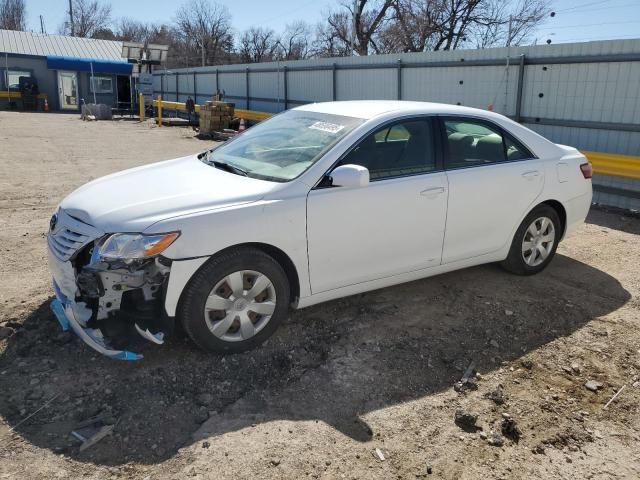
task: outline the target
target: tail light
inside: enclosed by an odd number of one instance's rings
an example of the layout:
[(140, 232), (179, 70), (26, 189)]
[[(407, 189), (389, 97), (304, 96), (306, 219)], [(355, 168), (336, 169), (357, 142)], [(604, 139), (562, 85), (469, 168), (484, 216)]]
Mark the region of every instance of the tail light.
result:
[(591, 163), (587, 162), (580, 165), (580, 169), (585, 179), (591, 179), (593, 174), (593, 169)]

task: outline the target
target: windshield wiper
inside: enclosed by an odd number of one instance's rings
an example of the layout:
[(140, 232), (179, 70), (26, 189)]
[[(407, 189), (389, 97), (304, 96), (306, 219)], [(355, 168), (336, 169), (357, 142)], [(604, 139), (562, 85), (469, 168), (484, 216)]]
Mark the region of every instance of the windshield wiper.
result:
[(217, 168), (239, 175), (244, 176), (248, 176), (248, 171), (233, 165), (220, 161), (212, 160), (207, 163), (214, 165)]

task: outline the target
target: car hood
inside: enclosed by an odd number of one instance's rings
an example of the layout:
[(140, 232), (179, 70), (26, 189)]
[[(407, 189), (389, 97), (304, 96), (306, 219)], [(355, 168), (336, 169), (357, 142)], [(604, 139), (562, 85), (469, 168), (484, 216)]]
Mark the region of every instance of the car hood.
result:
[(215, 168), (202, 162), (194, 155), (127, 170), (99, 178), (84, 185), (65, 198), (60, 206), (70, 215), (107, 233), (120, 232), (141, 232), (158, 221), (199, 211), (223, 208), (258, 201), (279, 184), (241, 176)]

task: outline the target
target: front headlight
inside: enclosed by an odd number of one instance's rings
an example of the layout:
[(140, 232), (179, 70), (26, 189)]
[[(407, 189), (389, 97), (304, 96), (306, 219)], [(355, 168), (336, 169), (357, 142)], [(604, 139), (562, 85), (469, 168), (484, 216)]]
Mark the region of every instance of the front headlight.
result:
[(153, 257), (161, 253), (165, 250), (177, 239), (180, 234), (179, 232), (169, 232), (171, 233), (149, 235), (120, 233), (112, 234), (99, 248), (99, 256), (104, 259), (109, 260), (131, 260), (148, 258)]

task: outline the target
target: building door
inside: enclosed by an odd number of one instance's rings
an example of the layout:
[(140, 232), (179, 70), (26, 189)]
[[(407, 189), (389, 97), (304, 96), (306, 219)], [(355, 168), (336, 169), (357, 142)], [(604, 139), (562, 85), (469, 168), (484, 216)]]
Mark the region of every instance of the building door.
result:
[(131, 109), (131, 85), (130, 76), (117, 75), (117, 98), (118, 108), (122, 108)]
[(58, 83), (60, 107), (61, 109), (72, 110), (78, 110), (78, 93), (77, 74), (76, 72), (58, 71)]

